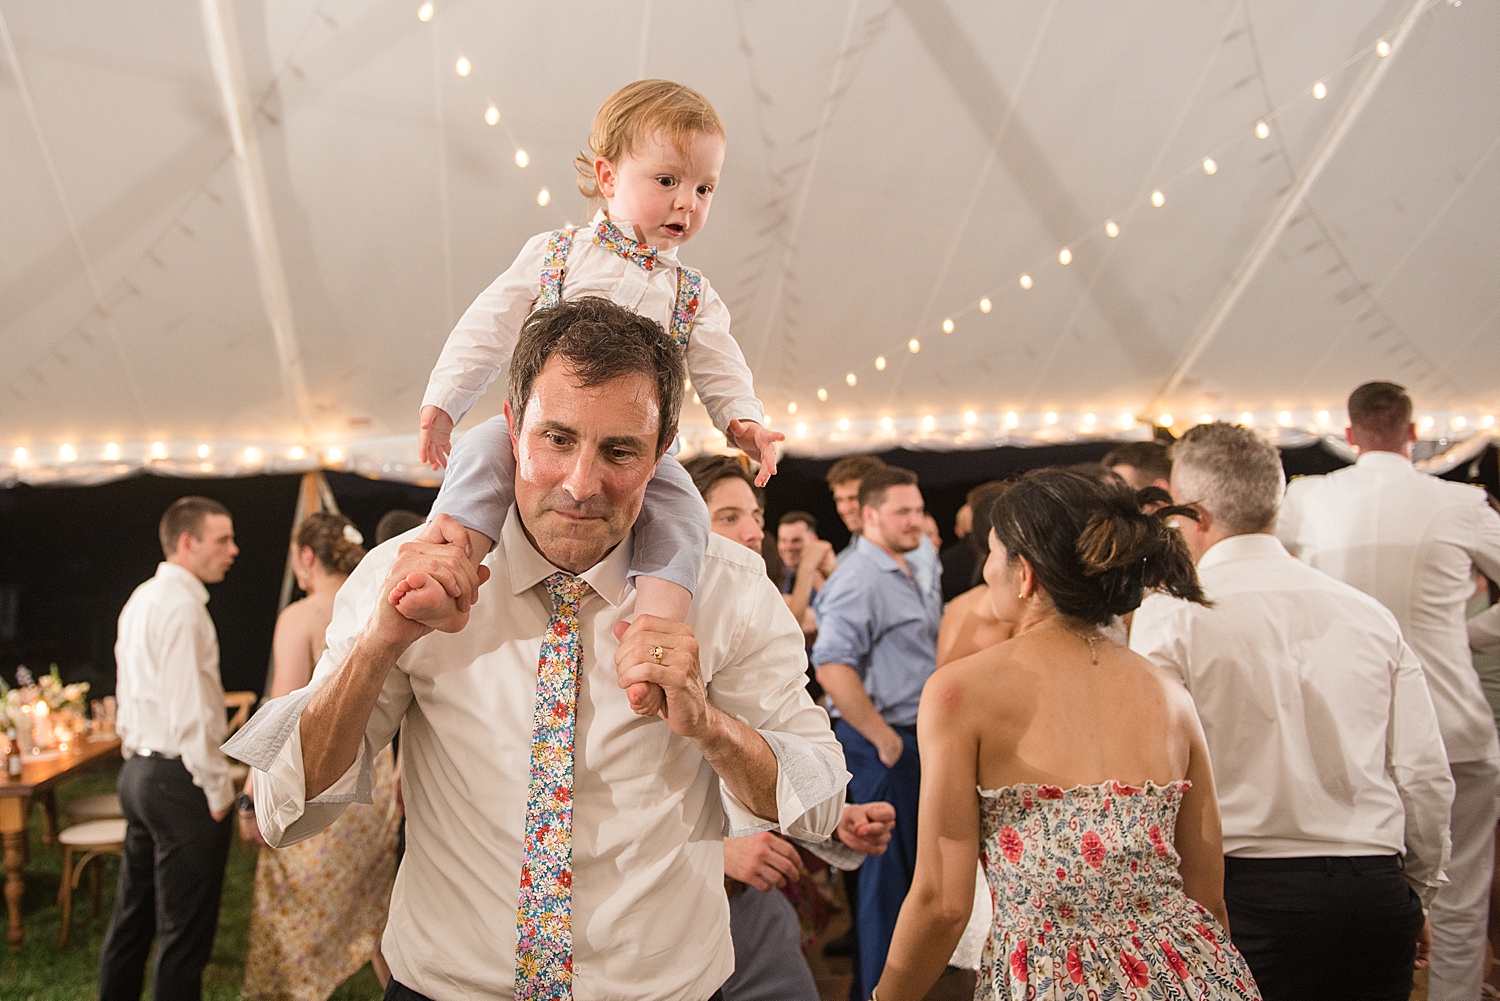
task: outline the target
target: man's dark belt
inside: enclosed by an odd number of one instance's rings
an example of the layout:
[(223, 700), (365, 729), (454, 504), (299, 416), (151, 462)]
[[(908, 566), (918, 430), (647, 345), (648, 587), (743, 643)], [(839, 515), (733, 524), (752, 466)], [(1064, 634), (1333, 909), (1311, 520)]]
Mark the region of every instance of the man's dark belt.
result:
[(1325, 856), (1282, 858), (1260, 858), (1225, 856), (1225, 874), (1240, 873), (1312, 872), (1400, 872), (1405, 868), (1401, 855)]

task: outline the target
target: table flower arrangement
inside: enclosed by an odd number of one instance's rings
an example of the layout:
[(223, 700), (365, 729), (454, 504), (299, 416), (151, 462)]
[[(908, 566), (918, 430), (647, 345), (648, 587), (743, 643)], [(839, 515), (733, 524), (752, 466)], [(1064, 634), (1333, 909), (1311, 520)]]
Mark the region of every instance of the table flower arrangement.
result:
[(16, 687), (9, 686), (0, 678), (0, 713), (15, 730), (22, 753), (40, 753), (54, 749), (64, 752), (87, 728), (86, 721), (87, 695), (90, 685), (86, 682), (64, 685), (55, 663), (49, 673), (38, 679), (24, 666), (16, 670)]

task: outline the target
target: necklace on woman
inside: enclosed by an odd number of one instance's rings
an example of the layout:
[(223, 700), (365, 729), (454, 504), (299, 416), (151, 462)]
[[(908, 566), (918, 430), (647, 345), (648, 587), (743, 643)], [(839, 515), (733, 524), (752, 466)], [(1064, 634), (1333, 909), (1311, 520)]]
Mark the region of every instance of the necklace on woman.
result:
[(1077, 631), (1059, 623), (1053, 623), (1055, 627), (1076, 637), (1085, 641), (1089, 646), (1091, 657), (1091, 662), (1094, 666), (1098, 664), (1096, 641), (1098, 638), (1096, 634), (1086, 633)]

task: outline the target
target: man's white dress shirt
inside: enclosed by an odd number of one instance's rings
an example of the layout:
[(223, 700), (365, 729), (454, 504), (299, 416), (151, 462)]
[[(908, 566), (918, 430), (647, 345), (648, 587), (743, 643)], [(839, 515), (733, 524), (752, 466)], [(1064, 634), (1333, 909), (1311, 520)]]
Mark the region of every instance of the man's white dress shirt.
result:
[[(573, 880), (574, 991), (577, 998), (706, 1001), (733, 971), (728, 904), (723, 888), (722, 837), (770, 829), (817, 842), (834, 832), (849, 778), (826, 714), (806, 696), (803, 635), (755, 552), (712, 535), (689, 616), (711, 702), (760, 731), (778, 758), (776, 823), (760, 820), (729, 792), (692, 742), (673, 733), (662, 720), (635, 716), (616, 680), (614, 625), (634, 616), (635, 589), (626, 579), (632, 542), (629, 536), (582, 577), (592, 585), (579, 610), (583, 649), (577, 710), (573, 801)], [(513, 505), (498, 544), (485, 560), (492, 572), (463, 632), (433, 633), (413, 644), (392, 669), (370, 721), (359, 761), (328, 792), (306, 802), (298, 720), (308, 698), (338, 670), (368, 619), (406, 533), (369, 553), (338, 593), (325, 653), (308, 688), (264, 707), (229, 747), (254, 767), (259, 826), (271, 845), (294, 844), (329, 826), (351, 800), (368, 801), (372, 757), (401, 727), (408, 848), (394, 889), (382, 948), (397, 981), (437, 1000), (512, 996), (517, 910), (538, 656), (552, 609), (542, 582), (556, 571), (527, 540)]]
[(195, 784), (204, 791), (211, 812), (230, 806), (236, 793), (225, 754), (220, 750), (227, 728), (216, 631), (205, 605), (210, 597), (204, 584), (188, 570), (171, 562), (161, 562), (154, 576), (136, 588), (120, 614), (115, 652), (117, 667), (117, 729), (122, 741), (122, 754), (128, 759), (143, 748), (170, 757), (180, 756)]
[[(421, 403), (442, 408), (457, 424), (495, 379), (505, 377), (522, 326), (540, 295), (540, 278), (550, 232), (535, 235), (525, 245), (511, 266), (475, 299), (448, 336)], [(724, 433), (733, 419), (765, 421), (763, 405), (754, 392), (751, 373), (730, 330), (730, 316), (727, 307), (704, 276), (697, 310), (686, 349), (685, 363), (694, 391), (698, 394), (715, 426)], [(669, 333), (677, 299), (677, 250), (660, 250), (651, 272), (592, 241), (592, 227), (581, 227), (574, 238), (563, 279), (562, 298), (566, 301), (589, 295), (600, 296), (661, 324)], [(616, 224), (627, 234), (633, 232), (632, 222), (617, 219)], [(605, 218), (603, 211), (594, 215), (593, 227)]]
[(1467, 631), (1470, 645), (1473, 650), (1486, 653), (1500, 653), (1500, 604), (1495, 604), (1470, 618), (1467, 623)]
[(1129, 646), (1181, 679), (1195, 701), (1207, 740), (1222, 816), (1225, 854), (1264, 858), (1404, 854), (1406, 876), (1427, 904), (1437, 890), (1449, 852), (1449, 808), (1455, 791), (1423, 671), (1390, 612), (1366, 595), (1294, 559), (1271, 535), (1251, 534), (1224, 539), (1205, 552), (1197, 569), (1211, 608), (1155, 593), (1135, 613)]
[(1491, 579), (1500, 579), (1500, 516), (1488, 506), (1484, 490), (1421, 474), (1400, 454), (1374, 451), (1361, 454), (1355, 465), (1324, 476), (1299, 477), (1288, 486), (1276, 533), (1293, 555), (1370, 595), (1394, 613), (1404, 635), (1423, 664), (1450, 761), (1459, 762), (1500, 758), (1495, 721), (1471, 661), (1465, 619), (1476, 566)]

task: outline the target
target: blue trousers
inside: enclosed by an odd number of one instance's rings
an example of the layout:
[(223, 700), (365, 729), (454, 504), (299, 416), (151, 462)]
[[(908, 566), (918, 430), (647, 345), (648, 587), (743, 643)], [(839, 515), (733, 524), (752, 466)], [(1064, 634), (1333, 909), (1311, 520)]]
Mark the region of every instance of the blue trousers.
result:
[(885, 854), (868, 857), (858, 871), (858, 889), (855, 919), (856, 936), (850, 1001), (864, 1001), (877, 983), (884, 967), (899, 912), (914, 877), (917, 850), (917, 826), (920, 766), (915, 727), (896, 727), (906, 748), (894, 767), (888, 769), (880, 760), (875, 746), (841, 718), (835, 724), (835, 734), (845, 750), (846, 765), (853, 776), (849, 788), (850, 803), (885, 801), (894, 807), (897, 819)]

